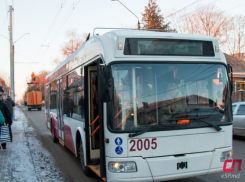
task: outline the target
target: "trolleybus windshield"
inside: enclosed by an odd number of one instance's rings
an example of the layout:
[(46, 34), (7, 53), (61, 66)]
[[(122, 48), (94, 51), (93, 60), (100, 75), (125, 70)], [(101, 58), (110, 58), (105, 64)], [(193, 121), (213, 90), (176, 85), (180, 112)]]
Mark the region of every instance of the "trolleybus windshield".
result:
[(150, 128), (155, 125), (159, 125), (159, 127), (152, 127), (155, 129), (169, 129), (194, 128), (220, 125), (227, 124), (232, 120), (228, 113), (229, 107), (227, 96), (229, 87), (227, 74), (225, 66), (221, 64), (155, 64), (146, 63), (144, 64), (112, 64), (111, 71), (113, 81), (112, 90), (112, 102), (109, 103), (110, 127), (113, 130), (129, 132)]

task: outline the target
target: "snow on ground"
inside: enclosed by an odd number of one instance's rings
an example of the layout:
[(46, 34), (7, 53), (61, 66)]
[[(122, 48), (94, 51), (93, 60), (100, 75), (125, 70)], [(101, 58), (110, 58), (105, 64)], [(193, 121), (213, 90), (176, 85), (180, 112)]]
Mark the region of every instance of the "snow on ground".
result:
[(7, 144), (7, 150), (0, 149), (0, 181), (9, 182), (68, 182), (62, 175), (60, 170), (55, 167), (55, 162), (50, 153), (46, 149), (42, 147), (42, 143), (38, 140), (36, 138), (37, 133), (34, 128), (28, 125), (28, 121), (25, 116), (21, 109), (16, 107), (15, 110), (15, 117), (18, 120), (14, 122), (12, 126), (13, 136), (13, 142)]

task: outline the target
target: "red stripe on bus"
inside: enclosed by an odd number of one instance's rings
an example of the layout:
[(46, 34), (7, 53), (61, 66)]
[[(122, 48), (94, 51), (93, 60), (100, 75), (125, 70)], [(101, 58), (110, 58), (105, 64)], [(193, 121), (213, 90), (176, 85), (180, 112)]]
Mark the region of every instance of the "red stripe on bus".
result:
[(64, 140), (65, 146), (69, 149), (75, 154), (76, 154), (75, 151), (75, 149), (73, 141), (71, 128), (67, 125), (64, 125)]

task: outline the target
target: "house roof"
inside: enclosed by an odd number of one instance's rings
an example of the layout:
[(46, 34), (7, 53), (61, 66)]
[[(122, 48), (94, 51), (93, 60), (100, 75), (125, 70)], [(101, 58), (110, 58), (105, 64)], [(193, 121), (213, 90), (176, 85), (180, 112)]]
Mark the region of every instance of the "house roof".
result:
[(226, 59), (228, 64), (232, 64), (231, 65), (233, 69), (233, 72), (241, 72), (245, 73), (245, 61), (243, 61), (229, 55), (225, 54)]
[(243, 61), (229, 55), (225, 54), (226, 59), (228, 64), (230, 64), (232, 66), (233, 72), (233, 77), (241, 78), (245, 78), (245, 61)]

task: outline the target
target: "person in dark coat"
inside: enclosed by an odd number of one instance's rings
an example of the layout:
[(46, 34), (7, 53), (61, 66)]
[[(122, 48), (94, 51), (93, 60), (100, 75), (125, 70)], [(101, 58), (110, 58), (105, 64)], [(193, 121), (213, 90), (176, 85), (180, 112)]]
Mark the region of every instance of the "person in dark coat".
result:
[(84, 118), (84, 98), (83, 94), (80, 98), (79, 102), (79, 106), (81, 114), (81, 118)]
[[(12, 121), (11, 118), (10, 113), (7, 106), (3, 101), (3, 97), (2, 95), (4, 91), (3, 90), (1, 86), (0, 89), (0, 109), (5, 119), (5, 124), (10, 125), (8, 126), (12, 125)], [(1, 144), (3, 149), (6, 149), (6, 143), (3, 143)]]
[(12, 100), (10, 96), (9, 95), (5, 101), (5, 105), (6, 104), (8, 108), (10, 113), (11, 119), (13, 122), (13, 107), (15, 106), (15, 102)]
[(69, 97), (70, 111), (70, 115), (72, 119), (73, 114), (74, 110), (73, 112), (74, 106), (74, 102), (71, 96)]
[(63, 106), (63, 114), (67, 116), (68, 117), (70, 117), (70, 100), (68, 96), (70, 96), (66, 93), (64, 93)]

